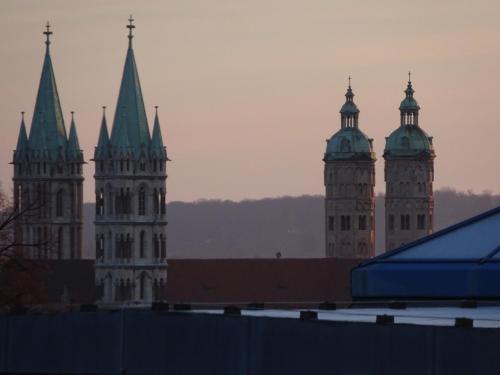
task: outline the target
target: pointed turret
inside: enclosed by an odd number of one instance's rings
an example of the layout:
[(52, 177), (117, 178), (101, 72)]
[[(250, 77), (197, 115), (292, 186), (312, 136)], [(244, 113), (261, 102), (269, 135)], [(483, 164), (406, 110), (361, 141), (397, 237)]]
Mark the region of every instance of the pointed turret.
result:
[(94, 157), (95, 159), (100, 158), (107, 157), (109, 150), (109, 136), (107, 126), (106, 114), (105, 111), (107, 107), (103, 106), (103, 112), (100, 130), (98, 142), (95, 152)]
[(163, 143), (160, 125), (158, 115), (158, 108), (156, 105), (155, 110), (155, 117), (152, 135), (151, 146), (151, 151), (155, 156), (166, 157), (166, 155), (165, 148)]
[(408, 80), (407, 87), (405, 91), (405, 97), (401, 103), (399, 108), (401, 115), (401, 125), (413, 125), (418, 126), (418, 115), (420, 108), (419, 104), (413, 96), (414, 90), (412, 86), (411, 77), (411, 72), (408, 72)]
[(66, 153), (68, 159), (75, 159), (80, 160), (82, 155), (81, 150), (79, 144), (76, 128), (74, 120), (74, 112), (71, 112), (71, 117), (72, 115), (71, 122), (69, 136)]
[(138, 156), (142, 147), (149, 147), (150, 140), (150, 136), (143, 98), (132, 45), (132, 29), (136, 27), (132, 24), (133, 20), (131, 17), (127, 26), (129, 29), (129, 44), (126, 57), (120, 89), (111, 135), (111, 147), (120, 149), (129, 148)]
[[(51, 33), (50, 26), (47, 22), (47, 29), (44, 33), (46, 36), (46, 51), (41, 76), (30, 133), (30, 146), (35, 153), (43, 151), (39, 147), (44, 143), (51, 160), (55, 160), (64, 150), (67, 142), (67, 137), (63, 118), (52, 64), (50, 54), (50, 37)], [(43, 141), (39, 138), (42, 134), (45, 138)], [(32, 143), (32, 137), (37, 139)]]
[(19, 134), (18, 137), (17, 146), (15, 152), (15, 160), (19, 160), (24, 157), (28, 154), (28, 140), (26, 128), (24, 118), (24, 112), (22, 112), (22, 116)]

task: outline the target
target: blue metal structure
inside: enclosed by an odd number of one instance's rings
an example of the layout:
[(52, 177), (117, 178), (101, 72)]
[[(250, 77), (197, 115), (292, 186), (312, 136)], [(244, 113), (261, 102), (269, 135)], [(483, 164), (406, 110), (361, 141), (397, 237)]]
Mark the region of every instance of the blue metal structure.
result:
[(488, 211), (372, 259), (353, 269), (351, 275), (351, 292), (353, 299), (500, 299), (500, 207)]

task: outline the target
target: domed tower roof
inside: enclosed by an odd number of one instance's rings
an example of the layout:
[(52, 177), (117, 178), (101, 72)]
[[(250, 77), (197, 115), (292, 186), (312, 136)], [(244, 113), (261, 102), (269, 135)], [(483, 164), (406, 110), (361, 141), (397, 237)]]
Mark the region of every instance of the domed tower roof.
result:
[(435, 156), (432, 141), (432, 137), (427, 134), (419, 125), (418, 121), (420, 106), (413, 96), (414, 92), (412, 85), (410, 73), (409, 79), (405, 93), (405, 97), (401, 103), (399, 108), (401, 115), (401, 122), (400, 127), (393, 131), (386, 139), (386, 144), (384, 154), (384, 158), (411, 157), (415, 157), (420, 156), (433, 158)]
[(368, 138), (358, 127), (359, 110), (353, 100), (354, 95), (350, 83), (350, 76), (349, 79), (349, 85), (346, 94), (346, 101), (340, 110), (341, 118), (341, 129), (334, 134), (331, 138), (327, 140), (327, 146), (323, 161), (346, 160), (350, 159), (371, 160), (375, 160), (375, 155), (373, 151), (372, 139)]

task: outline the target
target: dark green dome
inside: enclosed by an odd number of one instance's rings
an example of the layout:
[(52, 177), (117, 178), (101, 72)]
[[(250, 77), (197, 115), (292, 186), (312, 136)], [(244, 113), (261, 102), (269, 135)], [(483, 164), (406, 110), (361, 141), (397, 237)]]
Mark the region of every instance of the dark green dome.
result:
[(401, 113), (401, 123), (400, 127), (391, 133), (386, 139), (386, 144), (384, 154), (384, 158), (399, 157), (416, 157), (421, 156), (434, 157), (434, 151), (431, 137), (420, 127), (418, 122), (420, 106), (413, 96), (414, 92), (412, 85), (411, 79), (409, 79), (405, 92), (405, 96), (399, 108)]
[(375, 159), (372, 143), (372, 140), (367, 137), (358, 127), (347, 127), (341, 129), (330, 138), (327, 142), (327, 148), (324, 157), (324, 161), (353, 159), (357, 158), (362, 159)]
[(375, 155), (373, 151), (372, 142), (358, 127), (358, 117), (360, 112), (353, 99), (354, 95), (350, 83), (350, 76), (349, 79), (349, 85), (346, 94), (346, 101), (340, 110), (341, 118), (341, 129), (332, 136), (327, 142), (327, 146), (323, 161), (356, 159), (367, 160), (375, 160)]
[(402, 125), (390, 134), (390, 135), (386, 140), (386, 146), (384, 152), (384, 157), (390, 156), (397, 157), (414, 156), (423, 155), (434, 156), (434, 150), (431, 137), (421, 128), (417, 125)]

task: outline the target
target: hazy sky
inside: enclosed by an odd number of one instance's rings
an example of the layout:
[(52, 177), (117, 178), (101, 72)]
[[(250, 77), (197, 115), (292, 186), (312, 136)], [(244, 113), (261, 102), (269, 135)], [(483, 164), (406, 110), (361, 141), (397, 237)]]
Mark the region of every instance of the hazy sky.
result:
[[(495, 115), (500, 99), (500, 1), (400, 1), (270, 0), (46, 1), (1, 0), (0, 5), (0, 33), (3, 37), (0, 52), (0, 129), (2, 136), (0, 155), (0, 180), (5, 189), (11, 187), (12, 166), (8, 164), (16, 145), (21, 111), (26, 111), (29, 127), (41, 71), (44, 49), (43, 25), (49, 19), (53, 26), (51, 51), (63, 112), (69, 129), (70, 111), (74, 110), (80, 142), (86, 160), (90, 159), (97, 141), (102, 105), (108, 106), (108, 126), (113, 118), (127, 45), (127, 18), (131, 12), (136, 20), (134, 48), (151, 129), (155, 104), (159, 106), (163, 135), (170, 158), (167, 183), (170, 200), (192, 201), (201, 198), (241, 199), (304, 194), (323, 194), (323, 156), (326, 141), (340, 126), (338, 111), (343, 103), (348, 75), (352, 75), (356, 102), (361, 111), (359, 127), (373, 139), (377, 156), (377, 192), (384, 190), (382, 153), (386, 136), (399, 125), (398, 106), (403, 97), (408, 69), (412, 71), (416, 97), (421, 107), (420, 124), (434, 139), (437, 156), (435, 167), (435, 186), (500, 192), (500, 116)], [(85, 201), (94, 200), (93, 162), (85, 166)]]

